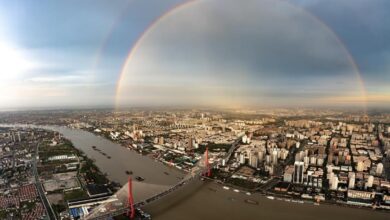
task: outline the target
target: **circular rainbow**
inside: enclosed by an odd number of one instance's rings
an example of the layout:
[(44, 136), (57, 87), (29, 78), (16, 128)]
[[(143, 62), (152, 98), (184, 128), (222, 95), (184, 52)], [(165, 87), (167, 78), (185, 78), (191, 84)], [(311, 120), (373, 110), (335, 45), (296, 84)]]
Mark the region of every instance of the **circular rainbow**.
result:
[[(117, 108), (119, 105), (119, 100), (120, 92), (122, 88), (122, 83), (125, 75), (127, 67), (136, 51), (137, 51), (142, 41), (158, 24), (160, 22), (167, 17), (177, 10), (181, 9), (184, 7), (188, 7), (197, 2), (200, 2), (200, 0), (188, 0), (174, 6), (151, 22), (145, 30), (141, 33), (139, 37), (135, 42), (133, 46), (130, 50), (121, 68), (119, 76), (116, 84), (115, 95), (115, 107)], [(358, 81), (358, 85), (360, 92), (360, 96), (357, 101), (363, 102), (363, 106), (365, 114), (367, 111), (367, 92), (364, 81), (362, 77), (358, 66), (353, 57), (347, 48), (347, 47), (340, 38), (331, 27), (330, 27), (323, 21), (319, 18), (303, 8), (295, 5), (288, 1), (278, 0), (287, 3), (291, 6), (299, 10), (307, 15), (312, 18), (328, 31), (336, 40), (345, 54), (347, 59), (350, 63), (356, 75), (356, 80)]]

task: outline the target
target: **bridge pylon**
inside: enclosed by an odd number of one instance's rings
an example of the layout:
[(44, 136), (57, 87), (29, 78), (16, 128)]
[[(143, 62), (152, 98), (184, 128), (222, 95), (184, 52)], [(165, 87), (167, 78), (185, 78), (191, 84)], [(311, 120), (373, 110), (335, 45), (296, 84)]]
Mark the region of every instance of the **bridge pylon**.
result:
[(211, 176), (211, 171), (209, 162), (208, 151), (208, 147), (206, 147), (205, 156), (206, 173), (206, 176), (209, 177)]
[(128, 215), (130, 219), (133, 219), (135, 216), (134, 202), (132, 190), (132, 180), (130, 176), (128, 179), (128, 197), (129, 211)]

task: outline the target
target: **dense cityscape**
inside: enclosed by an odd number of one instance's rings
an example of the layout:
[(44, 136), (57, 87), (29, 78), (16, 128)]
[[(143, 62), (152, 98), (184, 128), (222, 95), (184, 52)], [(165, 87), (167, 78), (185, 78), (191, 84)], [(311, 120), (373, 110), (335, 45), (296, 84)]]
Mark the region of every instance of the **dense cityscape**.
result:
[[(90, 158), (80, 149), (75, 148), (72, 143), (60, 133), (38, 125), (64, 126), (74, 130), (83, 130), (117, 143), (122, 147), (185, 173), (191, 172), (207, 149), (209, 162), (216, 165), (211, 168), (211, 175), (202, 174), (204, 181), (214, 181), (221, 185), (221, 189), (240, 191), (248, 195), (263, 196), (270, 200), (281, 200), (292, 203), (333, 204), (385, 211), (390, 209), (390, 115), (377, 113), (369, 116), (362, 114), (350, 114), (342, 111), (320, 110), (290, 110), (286, 109), (257, 111), (177, 110), (134, 109), (127, 111), (93, 110), (55, 111), (15, 112), (2, 112), (0, 120), (3, 127), (1, 131), (1, 196), (2, 218), (20, 217), (24, 219), (33, 219), (49, 216), (61, 219), (75, 219), (85, 216), (99, 204), (112, 202), (113, 196), (123, 185), (108, 178), (94, 163), (95, 158)], [(110, 161), (111, 156), (97, 146), (86, 146)], [(244, 203), (259, 205), (257, 199), (249, 198)], [(135, 181), (147, 181), (140, 172)], [(226, 159), (225, 157), (229, 149), (233, 150), (231, 156)], [(122, 174), (136, 177), (130, 170)], [(141, 210), (143, 218), (150, 218), (149, 214), (145, 213)]]
[(293, 220), (390, 220), (390, 0), (83, 0), (39, 0), (0, 0), (0, 220)]

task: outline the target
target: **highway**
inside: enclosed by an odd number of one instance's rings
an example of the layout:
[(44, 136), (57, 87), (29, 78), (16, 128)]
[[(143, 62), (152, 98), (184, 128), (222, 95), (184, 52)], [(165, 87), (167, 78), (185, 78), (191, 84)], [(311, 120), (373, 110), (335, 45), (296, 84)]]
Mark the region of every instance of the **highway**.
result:
[(49, 201), (48, 201), (43, 188), (42, 184), (39, 179), (39, 176), (37, 168), (37, 158), (39, 154), (38, 152), (39, 148), (39, 142), (36, 147), (35, 155), (33, 159), (33, 171), (35, 178), (36, 186), (42, 202), (43, 202), (45, 208), (47, 213), (50, 220), (57, 220), (57, 218), (51, 206)]

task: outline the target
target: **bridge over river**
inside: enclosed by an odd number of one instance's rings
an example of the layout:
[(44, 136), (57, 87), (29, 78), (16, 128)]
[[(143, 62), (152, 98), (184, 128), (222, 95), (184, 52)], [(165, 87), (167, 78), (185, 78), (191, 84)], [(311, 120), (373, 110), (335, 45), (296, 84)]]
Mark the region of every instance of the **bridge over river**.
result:
[(192, 181), (199, 178), (208, 172), (208, 170), (218, 165), (219, 161), (223, 159), (228, 160), (231, 156), (236, 148), (239, 142), (240, 138), (231, 145), (231, 146), (228, 152), (221, 158), (209, 164), (208, 152), (207, 150), (202, 157), (198, 162), (184, 178), (177, 183), (173, 185), (169, 186), (159, 185), (135, 181), (131, 183), (136, 188), (144, 188), (143, 192), (149, 192), (149, 194), (139, 195), (137, 191), (129, 193), (129, 183), (126, 184), (117, 192), (106, 202), (98, 206), (91, 211), (84, 219), (107, 219), (111, 217), (116, 216), (130, 212), (129, 197), (130, 194), (134, 195), (135, 200), (134, 204), (134, 208), (138, 208), (158, 200), (183, 187), (187, 185)]

